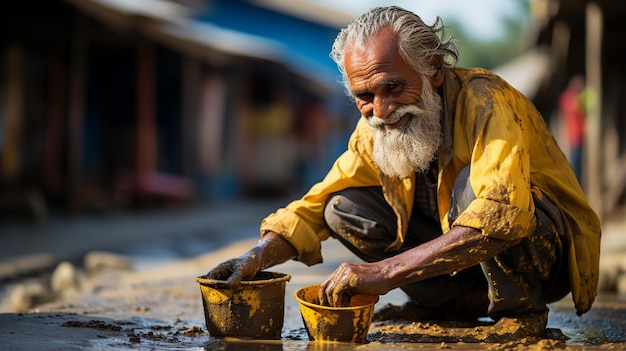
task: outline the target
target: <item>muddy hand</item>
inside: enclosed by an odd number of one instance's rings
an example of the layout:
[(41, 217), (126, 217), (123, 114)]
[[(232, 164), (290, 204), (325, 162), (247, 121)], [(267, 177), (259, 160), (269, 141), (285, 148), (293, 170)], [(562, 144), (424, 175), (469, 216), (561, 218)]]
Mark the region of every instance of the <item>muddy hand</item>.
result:
[(238, 260), (236, 259), (233, 259), (226, 261), (219, 264), (210, 270), (207, 274), (207, 278), (217, 280), (227, 280), (232, 274), (234, 270), (234, 264), (233, 260)]
[(255, 277), (259, 270), (258, 266), (252, 258), (247, 255), (243, 255), (237, 258), (233, 258), (221, 263), (212, 269), (207, 274), (207, 279), (224, 280), (227, 287), (233, 287), (239, 284), (243, 279)]
[(332, 302), (326, 297), (320, 304), (323, 306), (342, 307), (346, 307), (350, 306), (352, 295), (346, 291), (341, 291), (332, 293)]
[(358, 277), (355, 276), (351, 270), (345, 267), (346, 264), (343, 264), (328, 277), (321, 285), (319, 293), (320, 304), (325, 306), (340, 307), (344, 307), (349, 306), (351, 298), (355, 293)]
[(381, 295), (389, 292), (388, 282), (377, 263), (363, 263), (359, 264), (343, 263), (321, 284), (319, 295), (320, 303), (324, 305), (338, 307), (348, 306), (350, 302), (351, 297), (358, 294), (371, 295)]

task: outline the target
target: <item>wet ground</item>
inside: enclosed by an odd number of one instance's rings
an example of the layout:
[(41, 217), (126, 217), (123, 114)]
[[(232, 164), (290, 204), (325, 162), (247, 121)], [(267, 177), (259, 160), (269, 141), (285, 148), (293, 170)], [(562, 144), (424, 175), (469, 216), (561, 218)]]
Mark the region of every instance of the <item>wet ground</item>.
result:
[[(325, 264), (307, 267), (297, 262), (289, 262), (271, 269), (293, 275), (286, 288), (284, 327), (281, 340), (261, 341), (212, 338), (206, 331), (199, 287), (195, 278), (226, 258), (238, 255), (252, 246), (257, 239), (258, 223), (276, 204), (256, 204), (234, 204), (158, 214), (100, 216), (70, 220), (60, 219), (41, 228), (12, 222), (0, 224), (3, 245), (0, 249), (0, 272), (11, 272), (10, 262), (44, 253), (54, 261), (69, 260), (79, 264), (81, 256), (91, 250), (104, 250), (129, 255), (136, 263), (133, 271), (106, 271), (86, 278), (89, 288), (66, 297), (39, 305), (26, 313), (11, 313), (8, 298), (13, 287), (25, 278), (3, 278), (0, 308), (0, 349), (13, 350), (336, 350), (438, 350), (442, 349), (465, 350), (626, 350), (626, 297), (613, 293), (602, 293), (591, 311), (578, 318), (569, 297), (550, 306), (547, 337), (540, 339), (523, 338), (513, 342), (481, 343), (457, 337), (468, 330), (454, 329), (441, 323), (373, 322), (368, 335), (368, 343), (359, 345), (309, 342), (293, 293), (300, 287), (319, 283), (343, 261), (356, 259), (333, 239), (324, 243)], [(376, 306), (377, 311), (389, 304), (399, 305), (407, 301), (403, 293), (394, 291), (382, 297)]]

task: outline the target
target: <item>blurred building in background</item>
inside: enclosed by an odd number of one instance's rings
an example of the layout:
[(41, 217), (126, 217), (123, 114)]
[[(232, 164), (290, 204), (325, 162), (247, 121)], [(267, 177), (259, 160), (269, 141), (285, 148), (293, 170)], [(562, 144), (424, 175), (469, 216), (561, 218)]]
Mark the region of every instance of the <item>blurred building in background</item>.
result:
[(604, 221), (612, 217), (623, 218), (626, 198), (626, 65), (626, 46), (622, 43), (626, 33), (626, 27), (622, 24), (626, 18), (626, 2), (609, 0), (533, 0), (530, 6), (538, 24), (536, 40), (533, 44), (535, 49), (541, 49), (544, 54), (546, 66), (528, 65), (521, 71), (532, 77), (534, 71), (544, 69), (546, 73), (537, 82), (532, 98), (542, 114), (552, 122), (556, 122), (559, 105), (559, 97), (574, 76), (584, 77), (586, 83), (584, 101), (586, 118), (584, 128), (581, 182), (592, 206)]
[[(42, 219), (51, 208), (67, 214), (93, 210), (112, 210), (259, 196), (297, 196), (321, 178), (344, 147), (359, 114), (345, 96), (337, 69), (328, 54), (336, 34), (353, 17), (305, 0), (6, 0), (0, 6), (0, 214), (23, 211)], [(583, 153), (583, 184), (593, 206), (603, 218), (623, 205), (626, 176), (625, 70), (626, 47), (622, 44), (626, 3), (612, 0), (531, 0), (535, 34), (525, 55), (494, 70), (532, 99), (550, 124), (558, 108), (559, 96), (573, 75), (583, 76), (596, 101), (588, 106)]]
[(250, 196), (279, 196), (300, 192), (323, 176), (340, 151), (356, 118), (337, 79), (338, 73), (328, 53), (338, 29), (351, 21), (349, 16), (303, 2), (219, 0), (209, 1), (119, 0), (30, 0), (1, 2), (0, 11), (0, 213), (31, 213), (41, 220), (53, 208), (65, 213), (128, 208)]

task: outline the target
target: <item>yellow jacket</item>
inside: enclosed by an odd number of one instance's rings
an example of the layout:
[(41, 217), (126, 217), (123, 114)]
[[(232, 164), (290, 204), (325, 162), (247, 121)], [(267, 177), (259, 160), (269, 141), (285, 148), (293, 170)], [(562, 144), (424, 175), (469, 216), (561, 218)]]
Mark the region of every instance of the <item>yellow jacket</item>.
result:
[[(475, 228), (488, 237), (511, 240), (528, 236), (535, 227), (533, 195), (550, 199), (560, 210), (565, 223), (569, 259), (570, 283), (575, 304), (579, 315), (589, 310), (595, 298), (597, 289), (601, 230), (599, 219), (590, 207), (565, 156), (548, 130), (542, 117), (529, 100), (503, 80), (483, 69), (450, 68), (446, 70), (444, 78), (444, 141), (439, 151), (438, 204), (441, 224), (444, 234), (457, 225)], [(371, 158), (373, 144), (369, 127), (362, 118), (358, 123), (349, 141), (348, 150), (340, 156), (322, 182), (316, 184), (301, 198), (265, 218), (261, 225), (261, 235), (271, 231), (278, 233), (291, 243), (297, 252), (297, 259), (308, 265), (322, 262), (321, 242), (330, 236), (323, 218), (325, 202), (331, 193), (350, 187), (382, 186), (385, 197), (397, 216), (398, 229), (396, 242), (387, 249), (394, 250), (404, 242), (414, 198), (414, 176), (396, 181), (381, 174)], [(470, 182), (477, 197), (453, 224), (447, 222), (452, 189), (459, 171), (470, 165)]]

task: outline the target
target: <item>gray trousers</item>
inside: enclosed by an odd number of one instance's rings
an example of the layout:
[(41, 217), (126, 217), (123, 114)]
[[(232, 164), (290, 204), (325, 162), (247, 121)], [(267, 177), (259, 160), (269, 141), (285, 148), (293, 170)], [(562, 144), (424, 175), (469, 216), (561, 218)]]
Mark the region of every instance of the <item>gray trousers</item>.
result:
[[(567, 264), (567, 253), (563, 251), (567, 246), (562, 243), (563, 224), (558, 209), (545, 196), (542, 200), (535, 199), (537, 225), (534, 231), (518, 244), (477, 265), (450, 275), (444, 275), (409, 284), (401, 287), (415, 305), (430, 309), (455, 310), (460, 315), (490, 316), (495, 319), (516, 314), (547, 311), (546, 304), (559, 300), (570, 292)], [(396, 239), (396, 216), (384, 199), (381, 187), (362, 187), (343, 190), (332, 195), (327, 202), (325, 210), (325, 219), (331, 231), (331, 236), (337, 239), (361, 259), (367, 262), (378, 261), (415, 247), (443, 234), (438, 221), (416, 209), (412, 212), (405, 242), (398, 252), (385, 252), (385, 248)], [(475, 197), (469, 182), (469, 168), (465, 168), (458, 176), (453, 189), (449, 222), (453, 222)]]

